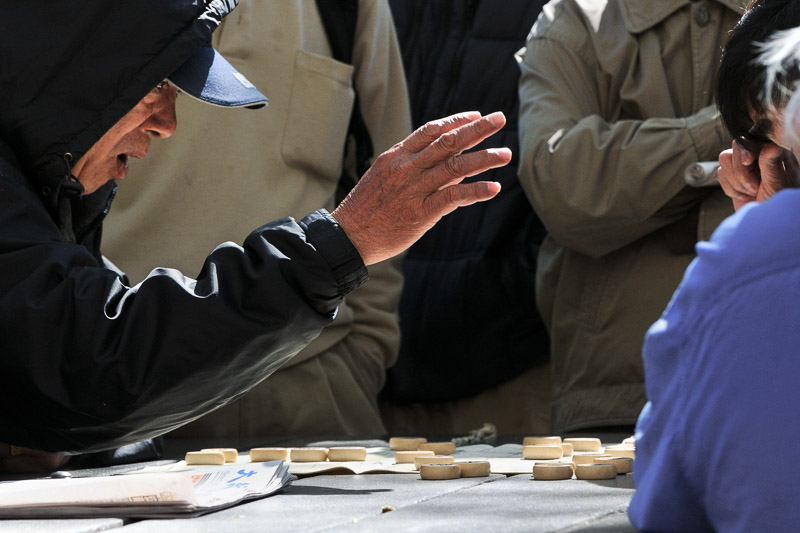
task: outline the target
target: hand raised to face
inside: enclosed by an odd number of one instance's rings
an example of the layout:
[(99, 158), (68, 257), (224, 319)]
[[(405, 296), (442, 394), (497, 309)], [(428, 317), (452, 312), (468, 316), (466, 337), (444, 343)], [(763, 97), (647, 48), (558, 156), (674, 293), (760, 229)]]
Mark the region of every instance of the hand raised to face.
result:
[(379, 157), (345, 199), (332, 213), (359, 252), (365, 264), (369, 265), (401, 253), (438, 222), (442, 217), (460, 207), (493, 198), (500, 190), (500, 183), (480, 181), (464, 184), (463, 180), (489, 169), (505, 165), (512, 159), (511, 151), (506, 148), (492, 149), (463, 153), (498, 131), (506, 124), (503, 113), (493, 113), (483, 117), (478, 112), (467, 112), (427, 123)]
[(722, 152), (719, 157), (720, 167), (718, 173), (718, 180), (726, 195), (731, 198), (736, 210), (749, 201), (764, 201), (781, 189), (795, 186), (797, 171), (797, 161), (791, 152), (773, 143), (760, 145), (757, 152), (747, 150), (734, 140), (732, 148)]

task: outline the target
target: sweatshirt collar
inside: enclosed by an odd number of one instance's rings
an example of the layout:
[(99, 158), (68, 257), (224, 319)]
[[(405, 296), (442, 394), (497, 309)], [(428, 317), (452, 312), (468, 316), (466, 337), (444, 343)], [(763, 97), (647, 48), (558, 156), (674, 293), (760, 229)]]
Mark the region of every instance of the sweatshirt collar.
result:
[[(626, 29), (631, 33), (638, 34), (660, 23), (678, 10), (692, 3), (692, 0), (681, 0), (653, 2), (644, 2), (640, 0), (618, 0)], [(709, 0), (720, 4), (740, 14), (744, 13), (745, 0)]]

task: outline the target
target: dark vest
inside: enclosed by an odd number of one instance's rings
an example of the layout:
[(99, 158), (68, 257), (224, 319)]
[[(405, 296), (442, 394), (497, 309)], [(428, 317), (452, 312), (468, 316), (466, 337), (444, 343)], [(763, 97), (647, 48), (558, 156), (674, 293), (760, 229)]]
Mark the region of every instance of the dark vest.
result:
[[(515, 157), (509, 165), (471, 179), (500, 181), (503, 190), (494, 200), (460, 209), (444, 218), (408, 251), (403, 267), (405, 279), (400, 308), (402, 339), (399, 360), (389, 371), (383, 398), (389, 402), (442, 401), (466, 397), (503, 382), (548, 359), (549, 340), (535, 303), (536, 254), (545, 232), (519, 184)], [(509, 121), (505, 128), (476, 149), (505, 146), (518, 153), (517, 120), (519, 106), (517, 88), (520, 73), (514, 54), (524, 45), (527, 34), (545, 2), (513, 0), (498, 2), (471, 0), (390, 0), (406, 68), (414, 125), (462, 111), (476, 110), (486, 113), (502, 110)]]

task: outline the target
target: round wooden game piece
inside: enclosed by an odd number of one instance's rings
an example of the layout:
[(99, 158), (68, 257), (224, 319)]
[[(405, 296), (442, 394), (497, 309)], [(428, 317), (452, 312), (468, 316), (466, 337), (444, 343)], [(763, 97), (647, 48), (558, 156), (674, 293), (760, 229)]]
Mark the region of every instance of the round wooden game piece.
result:
[(558, 445), (562, 443), (562, 440), (560, 436), (529, 436), (523, 438), (523, 446), (532, 445)]
[(603, 457), (608, 458), (612, 456), (606, 454), (590, 453), (575, 453), (572, 457), (572, 462), (576, 464), (591, 464), (595, 462), (599, 458)]
[(575, 452), (598, 452), (602, 449), (602, 444), (599, 438), (568, 438), (563, 440), (564, 443), (571, 443)]
[(186, 453), (185, 458), (186, 465), (223, 465), (225, 462), (225, 456), (223, 452), (219, 451), (192, 451)]
[(629, 457), (603, 457), (595, 459), (596, 464), (612, 464), (616, 469), (618, 474), (626, 474), (632, 472), (633, 459)]
[(604, 453), (612, 456), (635, 458), (635, 449), (631, 447), (627, 446), (615, 445), (605, 447)]
[(455, 462), (454, 457), (447, 455), (434, 455), (430, 456), (418, 456), (413, 459), (414, 464), (416, 469), (419, 470), (420, 466), (424, 464), (451, 464)]
[(522, 451), (524, 459), (534, 459), (543, 460), (560, 459), (563, 455), (563, 450), (560, 445), (528, 445), (523, 447)]
[(434, 480), (455, 479), (461, 477), (461, 470), (458, 464), (428, 464), (420, 466), (420, 475), (422, 479), (429, 480)]
[(569, 456), (573, 455), (574, 451), (574, 446), (570, 443), (560, 443), (561, 448), (562, 446), (563, 456)]
[(395, 437), (389, 439), (389, 446), (391, 450), (398, 451), (410, 451), (417, 450), (420, 444), (427, 442), (427, 438), (417, 438)]
[(275, 447), (262, 447), (260, 448), (252, 448), (249, 453), (250, 461), (253, 462), (262, 462), (278, 460), (288, 460), (289, 451), (287, 448)]
[(491, 465), (489, 461), (465, 461), (456, 463), (459, 467), (461, 472), (461, 477), (486, 477), (490, 475), (491, 469)]
[(328, 449), (328, 460), (336, 462), (361, 461), (366, 461), (367, 451), (365, 447), (332, 447)]
[(209, 448), (200, 450), (204, 452), (207, 451), (221, 451), (224, 455), (226, 463), (236, 462), (238, 458), (238, 450), (234, 448)]
[(610, 479), (615, 479), (617, 475), (617, 471), (614, 465), (610, 464), (578, 464), (575, 468), (575, 475), (577, 479), (589, 480)]
[(564, 463), (535, 463), (532, 471), (534, 479), (539, 480), (562, 480), (571, 479), (574, 473), (574, 468), (572, 464)]
[(426, 456), (435, 456), (434, 452), (429, 450), (416, 450), (412, 451), (399, 451), (395, 452), (395, 463), (398, 464), (414, 463), (414, 459), (417, 457)]
[(420, 443), (418, 449), (423, 450), (433, 451), (436, 455), (451, 455), (455, 453), (456, 447), (455, 443), (451, 442), (427, 442), (425, 443)]
[(303, 448), (291, 448), (290, 453), (290, 460), (293, 462), (322, 462), (327, 460), (328, 454), (328, 448), (306, 447)]

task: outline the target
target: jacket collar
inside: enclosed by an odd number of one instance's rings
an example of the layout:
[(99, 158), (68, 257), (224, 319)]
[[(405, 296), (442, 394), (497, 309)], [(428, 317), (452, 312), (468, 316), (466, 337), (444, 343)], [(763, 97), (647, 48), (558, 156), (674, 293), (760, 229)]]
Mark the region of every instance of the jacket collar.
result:
[[(631, 33), (638, 34), (660, 23), (678, 10), (692, 3), (690, 0), (678, 0), (654, 2), (645, 2), (641, 0), (618, 0), (626, 29)], [(744, 13), (745, 0), (711, 0), (724, 6), (740, 14)]]

